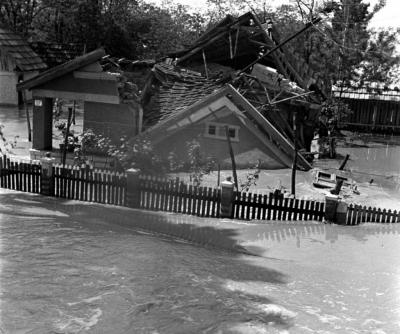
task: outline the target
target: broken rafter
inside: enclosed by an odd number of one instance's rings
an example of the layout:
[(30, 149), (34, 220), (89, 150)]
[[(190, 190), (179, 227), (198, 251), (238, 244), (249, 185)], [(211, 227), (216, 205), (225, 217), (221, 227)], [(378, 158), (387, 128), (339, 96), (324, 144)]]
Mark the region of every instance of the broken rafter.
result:
[(270, 103), (271, 100), (269, 95), (268, 92), (267, 88), (265, 86), (261, 81), (260, 79), (255, 76), (250, 75), (248, 74), (244, 74), (244, 76), (245, 76), (252, 79), (258, 83), (258, 84), (264, 92), (267, 98), (267, 101)]
[(248, 21), (253, 18), (247, 14), (246, 14), (239, 18), (239, 21), (225, 27), (224, 26), (222, 31), (211, 38), (207, 41), (202, 42), (200, 43), (190, 51), (183, 56), (178, 59), (177, 61), (177, 65), (181, 63), (199, 52), (203, 49), (212, 44), (221, 38), (226, 36), (226, 34), (230, 33), (231, 30), (241, 26), (240, 25)]
[(275, 97), (274, 99), (275, 101), (271, 101), (270, 104), (271, 105), (277, 104), (283, 102), (294, 99), (306, 96), (312, 93), (314, 93), (313, 91), (309, 91), (301, 94), (295, 94), (295, 96), (290, 97), (282, 99), (283, 100), (276, 101), (276, 98), (279, 96)]
[(204, 49), (202, 50), (202, 54), (204, 65), (205, 71), (205, 75), (208, 80), (209, 77), (208, 73), (207, 60), (206, 62), (206, 57)]

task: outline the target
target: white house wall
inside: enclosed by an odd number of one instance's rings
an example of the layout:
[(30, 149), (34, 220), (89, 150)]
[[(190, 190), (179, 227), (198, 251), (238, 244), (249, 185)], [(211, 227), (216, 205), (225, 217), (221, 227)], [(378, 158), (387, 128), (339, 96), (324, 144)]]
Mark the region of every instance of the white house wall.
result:
[(18, 103), (18, 94), (16, 88), (17, 80), (17, 76), (14, 72), (0, 71), (0, 104), (7, 105), (17, 105)]

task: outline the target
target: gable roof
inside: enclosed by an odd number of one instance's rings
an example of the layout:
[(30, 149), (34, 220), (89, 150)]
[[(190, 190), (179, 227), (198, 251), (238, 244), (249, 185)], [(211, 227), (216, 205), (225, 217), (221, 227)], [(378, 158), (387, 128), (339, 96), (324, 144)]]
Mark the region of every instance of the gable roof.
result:
[[(141, 134), (140, 136), (146, 137), (151, 136), (154, 144), (164, 140), (181, 129), (206, 117), (214, 112), (213, 107), (204, 108), (214, 101), (220, 98), (230, 99), (226, 103), (230, 105), (235, 105), (235, 107), (228, 108), (239, 117), (246, 119), (248, 121), (242, 123), (271, 150), (278, 160), (290, 167), (294, 150), (293, 144), (286, 138), (264, 117), (231, 85), (225, 85), (225, 86), (204, 97), (186, 108), (177, 113), (170, 114), (169, 117), (165, 118), (157, 124)], [(298, 159), (298, 164), (300, 168), (308, 170), (312, 167), (310, 165), (300, 153)], [(196, 112), (202, 108), (207, 109), (198, 114)]]
[(18, 84), (17, 87), (18, 90), (26, 89), (30, 89), (48, 82), (60, 77), (66, 74), (88, 65), (100, 59), (106, 55), (104, 49), (100, 48), (84, 55), (76, 58), (63, 64), (59, 65), (39, 74), (39, 75)]
[(9, 30), (0, 27), (0, 50), (6, 54), (15, 61), (16, 66), (16, 70), (23, 71), (34, 71), (46, 69), (47, 67), (46, 65), (38, 55), (38, 54), (34, 52), (27, 42), (19, 35)]
[(82, 45), (74, 44), (62, 44), (58, 43), (38, 42), (33, 42), (29, 44), (33, 50), (37, 53), (46, 64), (50, 68), (57, 66), (73, 59), (83, 54), (84, 49)]
[(154, 85), (151, 100), (145, 105), (144, 123), (145, 127), (152, 126), (176, 115), (203, 98), (220, 88), (221, 86), (214, 82), (205, 78), (196, 72), (161, 63), (155, 65), (152, 71), (153, 80), (158, 82)]

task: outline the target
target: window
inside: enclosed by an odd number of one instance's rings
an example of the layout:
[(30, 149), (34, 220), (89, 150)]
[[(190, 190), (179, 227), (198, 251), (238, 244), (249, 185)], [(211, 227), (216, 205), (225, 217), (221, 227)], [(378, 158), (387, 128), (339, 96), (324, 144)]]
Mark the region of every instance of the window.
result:
[(210, 124), (208, 127), (208, 134), (210, 135), (214, 135), (218, 134), (216, 132), (217, 128), (216, 125), (214, 125)]
[(210, 122), (206, 124), (205, 137), (217, 139), (226, 140), (226, 126), (228, 126), (228, 134), (231, 141), (238, 142), (239, 140), (239, 126), (229, 125), (230, 124), (218, 123)]

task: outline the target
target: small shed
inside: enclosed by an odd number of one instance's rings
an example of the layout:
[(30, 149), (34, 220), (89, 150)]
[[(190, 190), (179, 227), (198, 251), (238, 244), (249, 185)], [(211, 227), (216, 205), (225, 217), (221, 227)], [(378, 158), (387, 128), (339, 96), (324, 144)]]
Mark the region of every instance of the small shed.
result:
[(125, 78), (118, 73), (104, 72), (99, 62), (105, 55), (105, 51), (101, 48), (48, 70), (31, 79), (18, 84), (18, 90), (28, 89), (32, 91), (33, 101), (33, 133), (32, 148), (38, 150), (52, 150), (52, 142), (53, 112), (54, 99), (59, 98), (69, 100), (84, 101), (84, 113), (83, 126), (84, 130), (91, 129), (96, 133), (101, 133), (112, 139), (119, 139), (123, 134), (133, 136), (140, 132), (142, 120), (142, 113), (140, 105), (133, 100), (126, 98), (125, 83)]
[[(18, 93), (16, 87), (17, 83), (26, 80), (35, 76), (41, 71), (47, 68), (46, 64), (42, 60), (32, 49), (27, 42), (19, 35), (7, 29), (0, 27), (0, 104), (5, 105), (18, 105), (23, 103), (24, 96), (22, 91)], [(30, 99), (31, 95), (27, 94), (26, 98)]]

